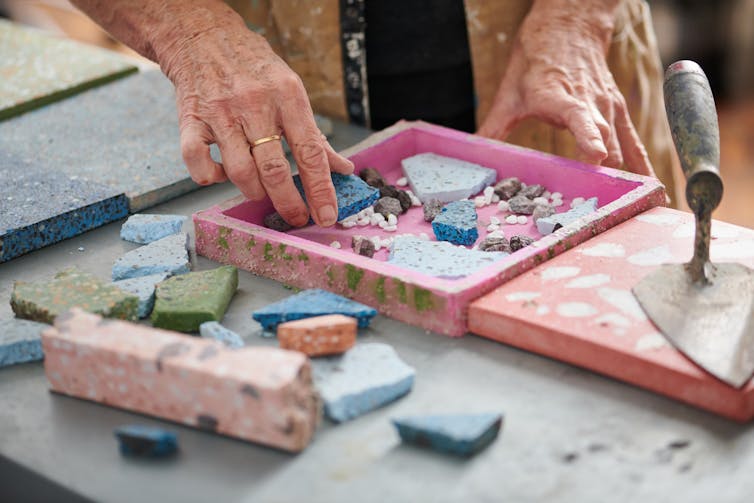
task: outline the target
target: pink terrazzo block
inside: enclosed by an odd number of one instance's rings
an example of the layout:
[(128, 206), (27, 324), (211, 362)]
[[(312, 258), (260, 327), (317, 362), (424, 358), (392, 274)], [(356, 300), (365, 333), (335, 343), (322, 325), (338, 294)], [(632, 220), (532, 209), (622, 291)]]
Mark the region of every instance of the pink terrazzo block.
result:
[(183, 424), (293, 452), (301, 451), (310, 443), (320, 418), (320, 403), (312, 384), (309, 361), (304, 354), (267, 347), (228, 349), (220, 343), (130, 323), (106, 320), (77, 308), (57, 317), (54, 326), (42, 334), (46, 374), (53, 391), (178, 422)]
[[(655, 208), (631, 219), (504, 285), (473, 303), (469, 311), (470, 331), (485, 337), (587, 368), (739, 421), (749, 421), (754, 415), (754, 383), (750, 382), (741, 389), (730, 387), (704, 371), (671, 346), (647, 317), (631, 293), (631, 288), (661, 264), (687, 262), (692, 256), (694, 228), (693, 214), (665, 208)], [(714, 262), (737, 262), (754, 267), (754, 230), (714, 221), (712, 229), (711, 257)]]
[(355, 345), (357, 332), (357, 320), (351, 317), (338, 314), (312, 317), (283, 323), (277, 326), (277, 337), (281, 348), (290, 350), (299, 351), (312, 357), (339, 354), (343, 353)]
[[(357, 172), (366, 167), (374, 167), (392, 184), (402, 176), (401, 159), (423, 152), (431, 152), (476, 163), (496, 170), (500, 178), (515, 176), (528, 184), (544, 184), (549, 190), (562, 192), (566, 204), (576, 197), (598, 196), (600, 209), (542, 238), (533, 222), (504, 229), (509, 235), (526, 234), (538, 239), (533, 245), (483, 268), (471, 275), (456, 279), (445, 279), (422, 274), (400, 266), (386, 263), (388, 252), (385, 248), (369, 259), (350, 250), (353, 235), (392, 237), (396, 235), (375, 227), (323, 228), (313, 225), (283, 233), (263, 227), (263, 218), (274, 210), (270, 202), (252, 202), (239, 197), (195, 214), (196, 246), (198, 254), (225, 264), (230, 264), (299, 288), (323, 288), (374, 307), (387, 316), (446, 335), (460, 336), (467, 332), (467, 310), (472, 301), (525, 271), (647, 209), (665, 203), (664, 189), (658, 180), (608, 168), (593, 166), (422, 122), (400, 122), (341, 153), (354, 161)], [(432, 225), (424, 221), (422, 207), (414, 207), (400, 217), (397, 233), (432, 234)], [(485, 226), (491, 215), (499, 215), (496, 205), (478, 209), (481, 241), (486, 237)], [(329, 244), (338, 241), (340, 250)]]

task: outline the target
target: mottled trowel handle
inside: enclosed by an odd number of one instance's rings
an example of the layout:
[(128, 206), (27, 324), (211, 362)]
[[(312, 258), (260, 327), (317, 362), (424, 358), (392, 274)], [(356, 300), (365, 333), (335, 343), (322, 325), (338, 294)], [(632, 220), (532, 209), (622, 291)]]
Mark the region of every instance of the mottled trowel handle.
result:
[(719, 205), (723, 192), (723, 186), (719, 171), (720, 148), (718, 123), (714, 100), (707, 78), (699, 65), (691, 61), (679, 61), (669, 66), (665, 74), (664, 91), (666, 111), (673, 138), (687, 182), (686, 189), (687, 202), (696, 215), (696, 232), (694, 256), (688, 267), (694, 281), (708, 281), (707, 267), (709, 256), (711, 213)]

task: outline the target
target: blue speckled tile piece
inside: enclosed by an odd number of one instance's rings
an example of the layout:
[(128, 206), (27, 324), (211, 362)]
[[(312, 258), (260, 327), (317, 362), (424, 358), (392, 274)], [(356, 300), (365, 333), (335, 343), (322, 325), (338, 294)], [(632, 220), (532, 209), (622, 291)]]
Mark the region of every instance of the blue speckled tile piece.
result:
[(223, 343), (226, 346), (230, 348), (239, 348), (245, 346), (243, 339), (236, 333), (226, 328), (217, 321), (209, 321), (202, 323), (199, 327), (199, 332), (201, 337), (213, 339)]
[(119, 443), (119, 449), (122, 455), (126, 456), (156, 458), (166, 457), (175, 454), (178, 449), (178, 440), (177, 435), (169, 431), (159, 428), (136, 424), (120, 426), (114, 430), (114, 434)]
[(478, 238), (477, 221), (478, 219), (474, 203), (469, 200), (452, 201), (442, 208), (440, 214), (436, 216), (432, 222), (433, 231), (437, 239), (459, 245), (472, 245)]
[(137, 70), (130, 62), (119, 54), (0, 19), (0, 120), (5, 119), (121, 77)]
[(127, 196), (132, 213), (168, 200), (190, 191), (198, 187), (190, 178), (182, 160), (174, 90), (169, 80), (158, 71), (148, 71), (133, 75), (0, 123), (0, 150), (16, 158), (26, 159), (33, 165), (42, 164), (52, 166), (67, 175), (83, 181), (108, 186)]
[[(338, 202), (338, 216), (337, 220), (340, 221), (372, 205), (379, 199), (380, 195), (379, 190), (366, 184), (362, 179), (354, 175), (343, 175), (336, 173), (331, 173), (331, 177), (335, 190)], [(306, 200), (302, 183), (299, 175), (294, 175), (293, 181), (305, 202)]]
[(573, 208), (566, 212), (561, 213), (557, 213), (548, 217), (539, 218), (536, 222), (537, 228), (540, 233), (544, 235), (550, 234), (556, 230), (569, 224), (574, 221), (595, 211), (598, 206), (598, 197), (592, 197), (581, 204)]
[(412, 388), (416, 371), (400, 359), (392, 347), (382, 343), (358, 344), (342, 355), (335, 357), (312, 359), (312, 372), (314, 383), (324, 402), (325, 414), (334, 422), (343, 422), (357, 417), (391, 402), (407, 394)]
[(393, 241), (390, 252), (388, 262), (392, 264), (432, 276), (450, 279), (462, 277), (472, 274), (510, 254), (503, 252), (488, 252), (470, 249), (441, 241), (427, 241), (411, 236), (396, 236)]
[(60, 172), (48, 161), (33, 163), (19, 155), (0, 148), (0, 263), (4, 262), (29, 252), (74, 236), (126, 216), (128, 212), (128, 202), (123, 193), (109, 187), (94, 183), (88, 183)]
[(171, 235), (149, 244), (128, 252), (116, 260), (112, 268), (112, 280), (117, 281), (126, 279), (165, 273), (172, 275), (189, 273), (191, 266), (187, 249), (189, 236), (185, 233)]
[(46, 324), (22, 319), (12, 318), (13, 319), (0, 320), (0, 368), (11, 365), (42, 360), (44, 356), (41, 343), (41, 332), (50, 326)]
[(392, 420), (403, 442), (431, 448), (437, 451), (464, 457), (469, 457), (481, 451), (495, 440), (500, 430), (503, 418), (501, 414), (489, 413), (487, 414), (463, 414), (416, 416), (397, 418)]
[(377, 313), (375, 309), (336, 294), (320, 289), (303, 290), (304, 291), (258, 310), (253, 313), (252, 318), (260, 323), (265, 330), (275, 330), (278, 324), (289, 321), (331, 314), (340, 314), (357, 318), (360, 329), (368, 326), (371, 320)]
[(183, 224), (187, 217), (182, 215), (152, 214), (137, 214), (129, 217), (124, 223), (121, 228), (120, 235), (121, 239), (140, 244), (147, 244), (173, 234), (180, 232)]
[(414, 194), (423, 202), (435, 199), (445, 203), (464, 199), (481, 191), (484, 187), (494, 184), (497, 174), (495, 170), (462, 160), (438, 155), (433, 153), (421, 153), (401, 161), (402, 167)]
[(146, 318), (150, 314), (154, 306), (156, 285), (168, 277), (169, 273), (161, 273), (122, 280), (113, 282), (113, 285), (128, 293), (132, 294), (138, 297), (138, 318)]

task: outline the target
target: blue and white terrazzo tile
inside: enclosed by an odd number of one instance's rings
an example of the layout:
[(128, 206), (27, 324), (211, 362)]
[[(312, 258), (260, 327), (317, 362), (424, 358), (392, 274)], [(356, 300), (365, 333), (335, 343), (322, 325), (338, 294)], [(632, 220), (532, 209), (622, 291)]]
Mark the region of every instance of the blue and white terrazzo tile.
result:
[(46, 324), (27, 320), (12, 318), (13, 319), (0, 320), (0, 368), (11, 365), (42, 360), (44, 356), (41, 343), (41, 332), (50, 326)]
[(472, 274), (489, 265), (505, 257), (510, 254), (503, 252), (488, 252), (470, 249), (442, 241), (427, 241), (411, 236), (396, 236), (393, 241), (388, 259), (388, 263), (432, 276), (450, 279), (463, 277)]
[(392, 420), (403, 442), (414, 444), (424, 447), (428, 447), (434, 450), (463, 457), (469, 457), (479, 452), (493, 442), (498, 435), (502, 424), (502, 415), (495, 413), (485, 414), (456, 414), (421, 416), (413, 416), (398, 418)]
[(128, 252), (116, 260), (112, 268), (112, 280), (115, 282), (126, 279), (165, 273), (172, 275), (189, 273), (191, 266), (188, 251), (188, 233), (177, 233)]
[(479, 192), (487, 186), (494, 184), (497, 174), (495, 170), (462, 160), (438, 155), (433, 153), (423, 153), (401, 160), (402, 168), (415, 195), (423, 202), (433, 199), (446, 203), (467, 198)]
[(167, 278), (169, 274), (166, 272), (156, 274), (131, 278), (113, 282), (113, 285), (128, 293), (132, 294), (138, 297), (138, 318), (145, 318), (149, 316), (154, 306), (156, 285)]

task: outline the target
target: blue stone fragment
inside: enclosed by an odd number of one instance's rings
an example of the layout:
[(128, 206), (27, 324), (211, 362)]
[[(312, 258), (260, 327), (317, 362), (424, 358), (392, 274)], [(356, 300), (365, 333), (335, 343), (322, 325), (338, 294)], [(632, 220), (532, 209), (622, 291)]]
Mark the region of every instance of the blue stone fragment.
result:
[(435, 198), (442, 202), (448, 202), (460, 200), (469, 197), (495, 182), (497, 175), (497, 171), (470, 162), (426, 152), (402, 160), (401, 164), (413, 192), (423, 203)]
[[(362, 179), (354, 175), (343, 175), (336, 173), (331, 173), (331, 177), (335, 190), (338, 203), (338, 215), (337, 220), (340, 221), (372, 205), (380, 198), (380, 194), (379, 190), (366, 184)], [(305, 202), (306, 200), (302, 182), (299, 175), (294, 175), (293, 181)]]
[(41, 343), (41, 333), (44, 329), (49, 328), (49, 325), (32, 321), (14, 318), (6, 320), (0, 320), (0, 367), (16, 364), (42, 360), (44, 356)]
[(562, 227), (566, 226), (584, 216), (596, 211), (598, 204), (598, 197), (592, 197), (582, 204), (577, 206), (566, 212), (556, 214), (546, 217), (540, 218), (536, 220), (537, 229), (541, 234), (545, 235), (549, 234)]
[(184, 233), (171, 235), (131, 251), (118, 258), (112, 268), (112, 280), (116, 281), (131, 278), (166, 273), (171, 275), (184, 274), (190, 271), (190, 263), (187, 249), (188, 243), (188, 234)]
[(146, 318), (151, 312), (154, 305), (156, 284), (166, 279), (170, 275), (167, 273), (160, 273), (151, 275), (127, 279), (113, 282), (113, 285), (128, 293), (132, 294), (138, 297), (139, 301), (138, 306), (138, 318)]
[(312, 360), (312, 373), (315, 385), (324, 403), (325, 415), (335, 422), (342, 422), (357, 417), (393, 401), (408, 393), (413, 386), (415, 370), (402, 361), (391, 346), (380, 343), (359, 344), (340, 356)]
[(200, 324), (199, 329), (200, 337), (209, 338), (222, 342), (226, 346), (230, 348), (239, 348), (245, 346), (243, 339), (236, 333), (226, 328), (216, 321), (208, 321)]
[(129, 217), (126, 222), (122, 225), (120, 233), (121, 239), (140, 244), (147, 244), (173, 234), (180, 232), (186, 217), (181, 215), (141, 214), (137, 214)]
[(502, 414), (489, 413), (487, 414), (463, 414), (420, 416), (405, 417), (392, 420), (403, 442), (431, 448), (437, 451), (464, 457), (470, 457), (484, 449), (496, 439), (502, 424)]
[(166, 457), (174, 454), (178, 448), (178, 440), (176, 434), (159, 428), (142, 425), (125, 425), (117, 428), (114, 433), (119, 442), (120, 453), (126, 456), (158, 458)]
[(258, 310), (253, 313), (252, 318), (261, 324), (265, 330), (275, 330), (279, 323), (330, 314), (340, 314), (356, 318), (360, 328), (368, 327), (370, 320), (378, 313), (375, 309), (336, 294), (320, 289), (303, 290), (304, 291)]
[(446, 241), (460, 245), (471, 245), (478, 239), (477, 220), (478, 219), (474, 203), (469, 200), (453, 201), (444, 206), (440, 214), (436, 216), (432, 222), (432, 228), (437, 239), (441, 241)]
[(428, 241), (412, 236), (397, 236), (392, 243), (388, 260), (389, 263), (431, 276), (452, 279), (470, 275), (509, 255), (507, 252), (489, 252), (470, 249), (442, 241)]

